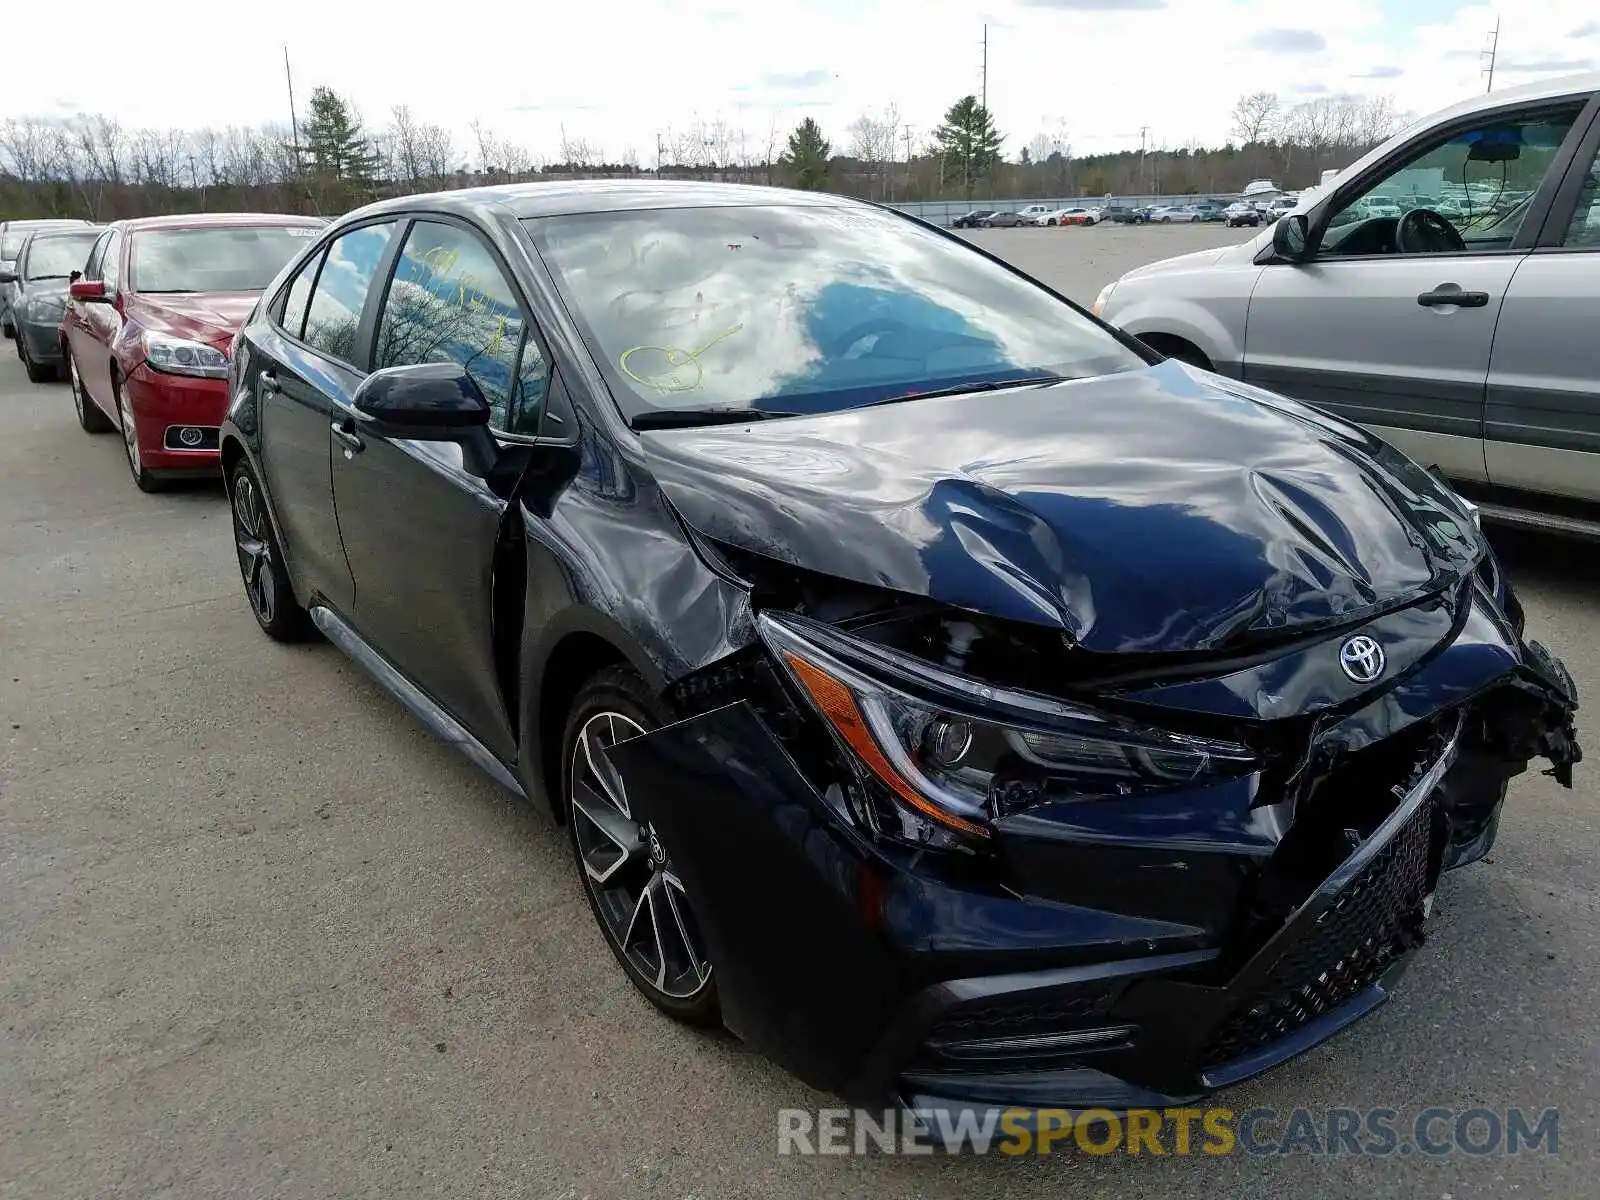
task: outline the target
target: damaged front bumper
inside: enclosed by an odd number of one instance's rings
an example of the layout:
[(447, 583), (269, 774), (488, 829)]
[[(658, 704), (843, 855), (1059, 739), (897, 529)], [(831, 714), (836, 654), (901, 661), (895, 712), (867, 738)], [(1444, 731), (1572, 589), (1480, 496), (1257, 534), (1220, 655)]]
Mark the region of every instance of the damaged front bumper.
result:
[[(1563, 666), (1521, 633), (1490, 589), (1474, 582), (1435, 633), (1419, 638), (1415, 615), (1393, 614), (1368, 626), (1400, 664), (1385, 691), (1340, 703), (1307, 704), (1310, 666), (1292, 667), (1293, 655), (1229, 675), (1123, 697), (1171, 712), (1300, 731), (1304, 752), (1292, 771), (1269, 770), (1200, 787), (1027, 809), (994, 821), (992, 851), (979, 863), (874, 837), (851, 819), (770, 705), (741, 697), (612, 749), (638, 818), (656, 828), (694, 902), (729, 1028), (805, 1081), (863, 1104), (895, 1098), (916, 1108), (1014, 1106), (1118, 1109), (1183, 1103), (1261, 1072), (1328, 1038), (1382, 1004), (1418, 944), (1441, 872), (1481, 857), (1492, 845), (1508, 780), (1540, 756), (1564, 783), (1580, 755), (1571, 729), (1577, 694)], [(1274, 709), (1296, 693), (1299, 709)]]

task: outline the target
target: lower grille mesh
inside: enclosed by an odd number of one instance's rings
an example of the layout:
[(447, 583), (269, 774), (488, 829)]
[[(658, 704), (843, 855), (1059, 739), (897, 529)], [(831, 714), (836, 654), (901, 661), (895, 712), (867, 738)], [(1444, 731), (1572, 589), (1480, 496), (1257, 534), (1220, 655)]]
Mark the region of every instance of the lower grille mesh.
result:
[(1378, 980), (1393, 962), (1420, 942), (1429, 865), (1433, 805), (1425, 802), (1333, 903), (1318, 916), (1312, 930), (1291, 944), (1274, 964), (1260, 989), (1211, 1035), (1200, 1059), (1208, 1066), (1229, 1062), (1289, 1035), (1312, 1020), (1348, 1001)]

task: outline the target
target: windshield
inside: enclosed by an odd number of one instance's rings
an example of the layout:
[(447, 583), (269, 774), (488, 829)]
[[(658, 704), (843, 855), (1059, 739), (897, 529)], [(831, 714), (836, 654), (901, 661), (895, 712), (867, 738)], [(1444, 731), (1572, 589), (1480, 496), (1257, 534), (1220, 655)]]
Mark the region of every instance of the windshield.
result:
[(526, 222), (573, 316), (628, 416), (685, 409), (749, 410), (782, 413), (834, 411), (924, 391), (1052, 376), (1077, 378), (1142, 368), (1145, 360), (1069, 305), (958, 242), (888, 213), (847, 207), (761, 206), (611, 212), (535, 219)]
[(84, 269), (88, 255), (99, 235), (99, 231), (92, 231), (85, 234), (35, 236), (29, 247), (25, 268), (25, 279), (36, 280), (69, 277), (72, 271)]
[(228, 226), (142, 231), (133, 235), (131, 289), (142, 293), (199, 292), (246, 292), (263, 290), (276, 275), (321, 229), (313, 225), (248, 227)]

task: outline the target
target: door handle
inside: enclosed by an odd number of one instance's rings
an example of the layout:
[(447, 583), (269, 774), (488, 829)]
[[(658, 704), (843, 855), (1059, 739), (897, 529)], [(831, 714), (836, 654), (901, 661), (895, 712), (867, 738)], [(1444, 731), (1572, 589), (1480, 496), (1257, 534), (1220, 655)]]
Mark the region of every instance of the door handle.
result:
[(281, 389), (275, 372), (269, 369), (261, 372), (259, 376), (259, 384), (261, 392), (265, 395), (277, 394)]
[(1425, 307), (1454, 306), (1466, 308), (1485, 308), (1489, 302), (1489, 293), (1482, 291), (1464, 291), (1456, 284), (1441, 284), (1431, 291), (1418, 294), (1417, 303)]
[(355, 429), (353, 421), (349, 418), (332, 421), (331, 428), (333, 434), (346, 448), (347, 454), (360, 453), (364, 448), (364, 442)]

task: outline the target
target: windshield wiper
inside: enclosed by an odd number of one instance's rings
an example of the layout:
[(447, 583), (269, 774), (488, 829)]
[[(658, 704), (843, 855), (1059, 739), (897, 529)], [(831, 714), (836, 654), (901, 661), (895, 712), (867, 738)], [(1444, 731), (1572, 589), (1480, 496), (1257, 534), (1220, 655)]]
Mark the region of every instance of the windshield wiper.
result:
[(656, 409), (636, 415), (629, 424), (633, 430), (639, 431), (734, 424), (799, 415), (793, 413), (769, 411), (744, 407), (713, 407), (669, 409)]
[(972, 381), (923, 390), (912, 391), (854, 407), (871, 407), (905, 401), (1001, 390), (1023, 387), (1047, 385), (1066, 381), (1068, 377), (1053, 373), (1043, 373), (1038, 375), (1012, 379)]

